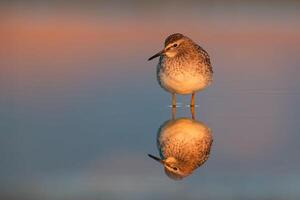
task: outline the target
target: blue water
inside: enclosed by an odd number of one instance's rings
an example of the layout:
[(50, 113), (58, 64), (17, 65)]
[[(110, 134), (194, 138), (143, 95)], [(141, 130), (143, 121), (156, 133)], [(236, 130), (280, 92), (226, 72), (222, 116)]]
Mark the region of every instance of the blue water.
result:
[[(171, 118), (171, 96), (160, 88), (156, 80), (156, 61), (146, 62), (147, 58), (161, 48), (165, 31), (156, 30), (157, 42), (145, 45), (133, 45), (127, 42), (128, 38), (124, 39), (121, 49), (115, 48), (123, 38), (110, 47), (109, 55), (104, 52), (101, 56), (97, 54), (103, 47), (101, 42), (95, 44), (94, 54), (83, 49), (80, 54), (65, 62), (65, 56), (54, 53), (45, 59), (39, 55), (28, 58), (18, 54), (18, 49), (14, 49), (9, 53), (11, 57), (4, 57), (1, 65), (0, 130), (0, 197), (4, 199), (180, 199), (299, 199), (300, 171), (299, 148), (300, 142), (299, 127), (300, 117), (299, 64), (300, 38), (295, 37), (298, 28), (285, 32), (280, 28), (287, 26), (284, 22), (277, 22), (275, 28), (265, 28), (255, 19), (251, 23), (255, 34), (249, 36), (246, 29), (235, 32), (238, 36), (237, 40), (228, 29), (223, 32), (229, 34), (222, 39), (222, 17), (210, 20), (216, 24), (210, 27), (213, 34), (207, 33), (202, 29), (203, 35), (195, 33), (191, 27), (185, 31), (198, 41), (202, 41), (211, 56), (214, 70), (214, 82), (210, 87), (196, 95), (196, 118), (212, 129), (214, 140), (209, 160), (192, 175), (178, 182), (169, 179), (164, 173), (162, 167), (148, 158), (147, 153), (158, 155), (156, 144), (156, 133), (161, 124)], [(178, 100), (177, 117), (192, 117), (186, 104), (190, 101), (188, 96), (179, 96)], [(148, 41), (148, 35), (142, 35), (140, 41)], [(14, 59), (14, 55), (19, 55), (18, 59)]]

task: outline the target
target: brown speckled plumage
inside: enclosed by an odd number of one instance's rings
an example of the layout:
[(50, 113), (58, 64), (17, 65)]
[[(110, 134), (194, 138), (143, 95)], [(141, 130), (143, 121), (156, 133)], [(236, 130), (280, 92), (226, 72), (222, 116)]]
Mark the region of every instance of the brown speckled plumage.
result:
[(185, 36), (179, 33), (174, 33), (176, 34), (173, 34), (169, 36), (165, 39), (165, 46), (166, 46), (178, 40), (183, 38)]
[[(205, 88), (211, 84), (213, 72), (212, 67), (210, 60), (209, 54), (201, 47), (195, 43), (189, 38), (181, 34), (177, 33), (175, 34), (169, 35), (165, 41), (166, 54), (161, 54), (157, 68), (157, 79), (161, 87), (167, 91), (173, 93), (184, 94), (188, 94), (196, 92)], [(189, 83), (193, 78), (194, 84)], [(178, 45), (175, 47), (171, 46), (174, 44)], [(168, 56), (168, 52), (171, 56)], [(188, 84), (185, 86), (183, 85)]]
[(208, 159), (210, 152), (211, 146), (213, 141), (211, 131), (207, 126), (202, 123), (198, 121), (186, 118), (182, 118), (174, 120), (170, 120), (166, 122), (162, 125), (158, 131), (157, 140), (157, 146), (159, 150), (161, 158), (165, 160), (169, 158), (173, 158), (177, 161), (174, 165), (179, 169), (178, 173), (171, 170), (165, 168), (166, 174), (172, 178), (176, 179), (180, 179), (191, 174), (195, 169), (199, 167)]

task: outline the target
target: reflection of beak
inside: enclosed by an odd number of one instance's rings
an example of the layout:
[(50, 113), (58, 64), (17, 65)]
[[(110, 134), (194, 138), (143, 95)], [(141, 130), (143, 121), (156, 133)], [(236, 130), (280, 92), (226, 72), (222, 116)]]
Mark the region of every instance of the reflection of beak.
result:
[(163, 50), (159, 52), (148, 59), (148, 61), (149, 61), (157, 57), (162, 55), (165, 51)]
[(164, 161), (161, 159), (157, 157), (150, 154), (148, 154), (149, 157), (163, 164), (164, 164)]

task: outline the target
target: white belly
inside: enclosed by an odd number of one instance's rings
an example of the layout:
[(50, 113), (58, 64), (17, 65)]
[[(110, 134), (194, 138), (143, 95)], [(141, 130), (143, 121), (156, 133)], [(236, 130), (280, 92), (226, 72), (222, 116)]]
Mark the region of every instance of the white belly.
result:
[(164, 73), (160, 73), (158, 78), (159, 78), (160, 83), (161, 87), (162, 87), (169, 92), (173, 93), (182, 94), (190, 94), (192, 93), (203, 89), (209, 84), (205, 78), (201, 75), (194, 76), (185, 74), (186, 75), (176, 76), (169, 76)]

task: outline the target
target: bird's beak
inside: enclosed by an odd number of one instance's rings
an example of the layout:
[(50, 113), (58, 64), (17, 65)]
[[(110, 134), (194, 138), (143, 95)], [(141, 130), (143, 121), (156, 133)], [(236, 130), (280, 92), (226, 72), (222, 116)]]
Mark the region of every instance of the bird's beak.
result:
[(161, 159), (157, 157), (150, 154), (148, 154), (149, 157), (163, 164), (164, 164), (164, 160)]
[(159, 52), (148, 59), (148, 61), (149, 61), (157, 57), (162, 55), (165, 51), (166, 50), (163, 50)]

